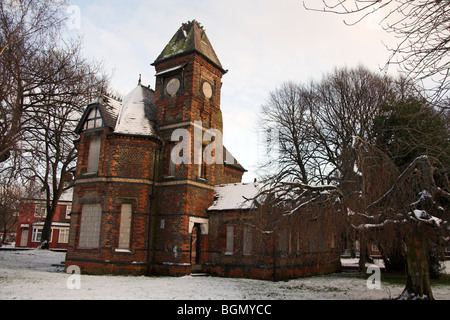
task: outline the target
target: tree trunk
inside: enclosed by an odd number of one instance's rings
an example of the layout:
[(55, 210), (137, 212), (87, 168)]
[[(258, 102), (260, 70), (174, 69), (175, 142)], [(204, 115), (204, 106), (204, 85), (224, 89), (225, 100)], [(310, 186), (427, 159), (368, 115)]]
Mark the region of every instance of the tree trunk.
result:
[(38, 248), (41, 249), (49, 249), (50, 242), (51, 238), (51, 227), (53, 219), (56, 209), (56, 207), (51, 207), (53, 208), (48, 209), (46, 217), (42, 231), (41, 238)]
[(360, 249), (359, 268), (359, 272), (365, 274), (366, 272), (366, 265), (368, 253), (367, 252), (367, 243), (365, 238), (364, 235), (360, 235)]
[(393, 273), (404, 273), (406, 269), (406, 259), (404, 251), (402, 249), (402, 242), (395, 242), (392, 247), (386, 250), (384, 245), (380, 244), (379, 246), (384, 263), (386, 272)]
[(426, 238), (422, 230), (418, 227), (411, 229), (406, 238), (407, 250), (407, 254), (406, 258), (407, 262), (407, 282), (404, 290), (399, 299), (434, 299), (431, 288), (431, 285), (429, 273), (429, 263), (428, 259)]
[(6, 223), (3, 230), (3, 234), (2, 239), (0, 243), (0, 248), (5, 242), (6, 244), (6, 241), (8, 230), (6, 227)]
[(273, 267), (273, 281), (276, 282), (278, 281), (277, 276), (277, 249), (275, 233), (273, 233), (272, 238), (273, 245), (272, 249)]

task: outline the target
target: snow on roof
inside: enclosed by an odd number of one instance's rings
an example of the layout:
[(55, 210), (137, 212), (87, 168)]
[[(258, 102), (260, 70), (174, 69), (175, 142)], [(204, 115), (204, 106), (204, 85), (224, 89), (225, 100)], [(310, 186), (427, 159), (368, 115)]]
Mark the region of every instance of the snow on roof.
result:
[(72, 187), (70, 188), (65, 190), (61, 195), (59, 200), (62, 201), (68, 201), (72, 202), (73, 200), (73, 189)]
[(121, 108), (114, 131), (117, 133), (140, 135), (155, 136), (156, 132), (152, 123), (155, 119), (156, 108), (153, 101), (154, 95), (152, 90), (139, 84), (136, 88), (131, 91), (123, 100)]
[(252, 200), (245, 200), (253, 198), (257, 195), (261, 188), (261, 184), (257, 183), (234, 183), (230, 184), (220, 185), (215, 186), (214, 191), (214, 203), (207, 210), (225, 210), (246, 209), (250, 209), (254, 208), (254, 204)]
[(103, 95), (100, 100), (99, 103), (100, 108), (106, 125), (112, 128), (114, 128), (116, 121), (122, 105), (122, 102), (119, 101), (115, 99), (105, 95)]

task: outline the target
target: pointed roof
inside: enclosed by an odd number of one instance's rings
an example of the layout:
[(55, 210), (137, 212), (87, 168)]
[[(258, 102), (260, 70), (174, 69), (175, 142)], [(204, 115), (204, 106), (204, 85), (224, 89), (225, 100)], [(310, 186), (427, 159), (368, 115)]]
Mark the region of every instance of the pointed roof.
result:
[(136, 135), (157, 136), (157, 132), (155, 127), (156, 107), (154, 103), (154, 91), (149, 88), (144, 86), (139, 83), (123, 100), (119, 115), (118, 116), (114, 131), (116, 133)]
[(218, 67), (224, 72), (226, 72), (223, 68), (202, 26), (195, 20), (183, 24), (178, 30), (152, 65), (156, 64), (167, 59), (193, 52), (198, 52)]

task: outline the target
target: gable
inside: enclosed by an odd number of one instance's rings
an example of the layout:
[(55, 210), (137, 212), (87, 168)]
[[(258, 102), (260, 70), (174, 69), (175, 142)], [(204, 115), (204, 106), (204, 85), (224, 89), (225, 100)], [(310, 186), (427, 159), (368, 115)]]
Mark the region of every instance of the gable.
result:
[(97, 100), (99, 101), (89, 104), (79, 122), (75, 130), (76, 133), (86, 130), (92, 130), (105, 127), (114, 128), (117, 119), (121, 104), (121, 102), (112, 98), (103, 95)]

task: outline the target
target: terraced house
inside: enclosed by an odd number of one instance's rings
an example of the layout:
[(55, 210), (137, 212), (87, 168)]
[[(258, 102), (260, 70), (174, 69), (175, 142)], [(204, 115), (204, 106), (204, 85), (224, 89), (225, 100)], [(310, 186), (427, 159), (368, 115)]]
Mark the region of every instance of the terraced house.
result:
[[(260, 186), (256, 183), (240, 183), (245, 170), (222, 144), (223, 123), (220, 101), (223, 77), (226, 73), (201, 25), (195, 20), (182, 25), (154, 62), (156, 82), (153, 90), (140, 82), (121, 102), (104, 95), (88, 106), (76, 129), (80, 137), (76, 142), (78, 157), (66, 267), (77, 264), (85, 273), (101, 273), (160, 275), (183, 275), (198, 271), (219, 275), (271, 279), (276, 272), (282, 277), (295, 277), (316, 272), (335, 271), (339, 266), (339, 251), (332, 245), (332, 235), (326, 235), (318, 252), (310, 252), (307, 259), (296, 250), (286, 251), (274, 262), (273, 249), (261, 251), (256, 239), (261, 239), (251, 222), (253, 216), (258, 209), (252, 201), (245, 200), (255, 196)], [(297, 241), (285, 232), (282, 240), (270, 238), (262, 247), (271, 248)], [(296, 263), (282, 264), (288, 254), (295, 255)]]

